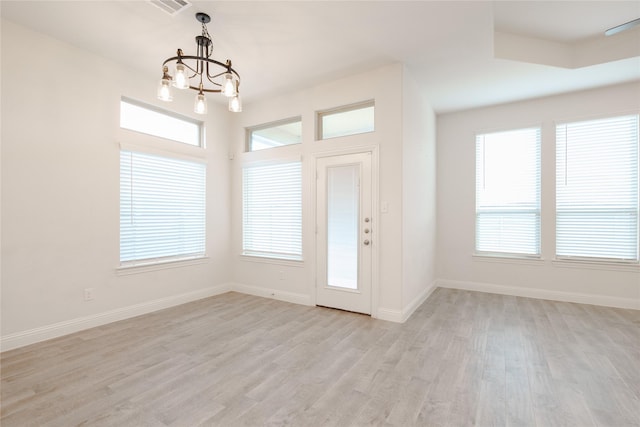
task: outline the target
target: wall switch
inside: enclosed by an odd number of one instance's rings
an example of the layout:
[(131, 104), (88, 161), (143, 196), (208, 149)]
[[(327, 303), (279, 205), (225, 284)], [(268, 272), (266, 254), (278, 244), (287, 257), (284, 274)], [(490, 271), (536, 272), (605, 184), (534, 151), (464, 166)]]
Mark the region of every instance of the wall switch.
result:
[(90, 301), (94, 299), (94, 289), (92, 288), (85, 288), (84, 291), (84, 301)]
[(381, 204), (381, 213), (388, 213), (389, 209), (389, 202), (385, 201), (384, 200)]
[(280, 270), (282, 271), (279, 271), (279, 278), (280, 280), (284, 280), (285, 278), (285, 276), (284, 271)]

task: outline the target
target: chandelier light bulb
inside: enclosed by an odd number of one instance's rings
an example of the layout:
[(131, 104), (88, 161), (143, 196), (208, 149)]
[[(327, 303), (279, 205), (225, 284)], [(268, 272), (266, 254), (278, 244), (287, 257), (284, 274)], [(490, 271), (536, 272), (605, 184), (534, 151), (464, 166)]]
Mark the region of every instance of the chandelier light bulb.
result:
[(171, 80), (168, 78), (162, 78), (159, 83), (158, 87), (157, 94), (158, 99), (163, 100), (161, 101), (171, 102), (173, 99), (171, 91)]
[(194, 106), (194, 112), (198, 114), (206, 114), (207, 112), (207, 100), (203, 92), (199, 92), (196, 98)]
[(179, 89), (185, 89), (189, 88), (189, 77), (185, 65), (182, 63), (177, 63), (175, 69), (174, 86)]
[(241, 112), (242, 110), (242, 104), (239, 95), (237, 95), (229, 99), (229, 111), (234, 112)]
[(223, 95), (230, 98), (236, 95), (236, 89), (233, 77), (234, 76), (230, 73), (225, 73), (223, 79), (222, 87), (222, 91)]

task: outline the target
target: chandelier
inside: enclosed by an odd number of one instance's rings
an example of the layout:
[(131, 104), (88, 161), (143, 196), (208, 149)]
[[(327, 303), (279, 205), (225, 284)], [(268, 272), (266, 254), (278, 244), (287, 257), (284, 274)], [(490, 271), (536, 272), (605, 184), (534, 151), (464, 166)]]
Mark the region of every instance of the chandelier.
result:
[[(232, 67), (232, 62), (228, 59), (223, 63), (211, 58), (213, 50), (211, 37), (207, 30), (206, 25), (211, 19), (206, 13), (196, 13), (196, 20), (202, 24), (202, 34), (195, 37), (197, 48), (197, 55), (185, 55), (181, 49), (177, 49), (177, 56), (171, 57), (165, 60), (162, 65), (163, 74), (158, 86), (157, 96), (161, 100), (170, 102), (173, 98), (172, 93), (172, 87), (179, 89), (191, 89), (198, 92), (195, 99), (194, 111), (199, 114), (207, 114), (207, 100), (204, 93), (220, 93), (228, 98), (229, 111), (236, 112), (242, 111), (239, 93), (240, 76)], [(174, 72), (173, 77), (169, 72), (170, 65)]]

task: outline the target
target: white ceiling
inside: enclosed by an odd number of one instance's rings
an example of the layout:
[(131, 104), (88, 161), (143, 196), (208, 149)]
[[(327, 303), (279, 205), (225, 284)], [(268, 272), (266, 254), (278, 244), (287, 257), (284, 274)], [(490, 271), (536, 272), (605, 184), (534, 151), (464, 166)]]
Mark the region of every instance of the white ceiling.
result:
[[(192, 6), (172, 17), (146, 1), (4, 1), (0, 3), (2, 17), (68, 42), (149, 74), (150, 79), (160, 79), (162, 61), (180, 47), (189, 55), (195, 51), (194, 37), (200, 33), (200, 25), (193, 16), (200, 10), (213, 16), (208, 28), (214, 42), (214, 58), (222, 60), (230, 58), (242, 77), (241, 89), (246, 109), (253, 101), (277, 92), (299, 89), (394, 62), (404, 62), (422, 85), (436, 111), (445, 112), (607, 85), (640, 79), (640, 27), (605, 39), (603, 34), (606, 29), (640, 17), (640, 1), (522, 1), (506, 2), (468, 1), (285, 1), (193, 1)], [(510, 56), (519, 60), (495, 58), (493, 49), (494, 31), (553, 42), (568, 49), (579, 45), (607, 51), (625, 45), (624, 54), (618, 59), (572, 69), (527, 61), (527, 52)]]

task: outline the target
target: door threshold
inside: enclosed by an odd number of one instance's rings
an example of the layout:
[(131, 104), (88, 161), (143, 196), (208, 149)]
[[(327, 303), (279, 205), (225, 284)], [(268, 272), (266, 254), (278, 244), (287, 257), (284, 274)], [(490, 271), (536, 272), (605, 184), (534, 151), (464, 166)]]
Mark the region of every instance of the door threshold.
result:
[(357, 314), (365, 316), (371, 317), (371, 314), (363, 313), (334, 307), (325, 306), (316, 304), (316, 307), (324, 308), (341, 311), (349, 313)]

